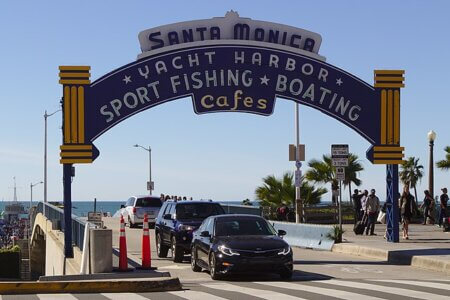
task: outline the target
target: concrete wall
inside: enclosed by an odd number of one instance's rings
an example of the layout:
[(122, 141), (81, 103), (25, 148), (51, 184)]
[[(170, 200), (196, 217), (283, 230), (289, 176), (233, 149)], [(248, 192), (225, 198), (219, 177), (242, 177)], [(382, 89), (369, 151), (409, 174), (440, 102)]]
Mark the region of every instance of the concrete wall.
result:
[[(64, 259), (64, 233), (56, 229), (56, 226), (42, 214), (38, 213), (35, 219), (32, 235), (33, 244), (31, 249), (32, 255), (32, 267), (33, 279), (40, 275), (50, 276), (61, 275), (71, 275), (80, 274), (82, 257), (82, 251), (76, 246), (73, 247), (74, 257), (69, 259)], [(92, 257), (90, 263), (92, 273), (112, 272), (112, 230), (104, 229), (91, 229), (89, 244), (85, 249), (89, 249)]]
[[(41, 273), (40, 275), (44, 275), (49, 276), (54, 275), (66, 275), (79, 274), (81, 261), (81, 255), (82, 253), (78, 247), (74, 247), (74, 258), (72, 258), (65, 260), (64, 255), (64, 233), (58, 230), (53, 230), (51, 221), (48, 220), (45, 216), (38, 212), (35, 219), (32, 236), (33, 241), (31, 250), (32, 252), (32, 259), (34, 262), (32, 265), (32, 271)], [(42, 236), (45, 236), (45, 244), (42, 243)], [(42, 260), (45, 266), (46, 267), (42, 268)], [(39, 271), (35, 269), (39, 267)], [(44, 274), (40, 272), (44, 271)]]

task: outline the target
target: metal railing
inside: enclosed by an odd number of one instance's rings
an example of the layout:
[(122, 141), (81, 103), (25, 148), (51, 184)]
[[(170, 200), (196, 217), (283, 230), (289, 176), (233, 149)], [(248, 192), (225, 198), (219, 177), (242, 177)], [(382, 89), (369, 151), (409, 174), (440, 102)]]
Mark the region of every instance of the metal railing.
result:
[[(51, 204), (47, 203), (39, 202), (37, 206), (37, 212), (43, 214), (47, 219), (51, 221), (53, 225), (52, 229), (60, 230), (65, 233), (64, 214), (64, 210)], [(72, 241), (73, 245), (78, 247), (82, 252), (83, 248), (84, 234), (86, 222), (77, 216), (72, 213)], [(34, 217), (32, 222), (34, 225)]]

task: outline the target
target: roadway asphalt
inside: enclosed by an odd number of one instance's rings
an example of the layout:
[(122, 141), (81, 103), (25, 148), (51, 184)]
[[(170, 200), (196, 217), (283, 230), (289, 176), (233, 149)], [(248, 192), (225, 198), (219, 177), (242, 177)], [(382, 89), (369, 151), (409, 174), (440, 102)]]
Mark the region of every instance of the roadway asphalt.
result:
[[(109, 299), (121, 299), (125, 300), (138, 299), (212, 299), (326, 299), (397, 299), (401, 300), (412, 299), (449, 299), (450, 289), (450, 277), (440, 272), (436, 272), (419, 269), (406, 265), (397, 265), (381, 260), (352, 256), (340, 253), (294, 248), (295, 272), (291, 281), (282, 281), (275, 275), (254, 274), (243, 276), (235, 276), (219, 281), (212, 281), (209, 275), (206, 271), (195, 273), (190, 270), (189, 258), (187, 255), (182, 263), (173, 263), (170, 258), (162, 259), (156, 257), (153, 230), (151, 230), (152, 265), (158, 268), (158, 271), (170, 272), (172, 276), (179, 277), (183, 287), (183, 291), (159, 293), (134, 293), (100, 294), (77, 294), (2, 296), (0, 300), (39, 299), (88, 299), (92, 300)], [(141, 228), (131, 229), (127, 227), (126, 232), (129, 258), (140, 262), (140, 253), (142, 232)], [(113, 230), (113, 246), (117, 248), (119, 241), (118, 233), (119, 219), (109, 218), (105, 220), (105, 225)]]

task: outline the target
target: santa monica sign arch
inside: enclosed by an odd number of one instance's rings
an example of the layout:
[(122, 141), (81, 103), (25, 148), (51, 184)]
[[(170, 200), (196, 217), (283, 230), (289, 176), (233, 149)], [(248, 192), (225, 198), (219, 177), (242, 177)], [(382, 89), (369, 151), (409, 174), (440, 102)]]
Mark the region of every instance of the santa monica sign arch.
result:
[[(194, 112), (198, 114), (222, 112), (242, 112), (268, 116), (273, 114), (276, 99), (288, 99), (318, 110), (344, 124), (358, 133), (372, 145), (367, 153), (367, 158), (373, 163), (387, 165), (387, 188), (389, 240), (398, 241), (398, 226), (396, 222), (397, 205), (392, 205), (398, 194), (398, 164), (402, 162), (404, 148), (400, 146), (400, 88), (404, 87), (404, 70), (374, 70), (374, 86), (369, 84), (349, 73), (325, 62), (325, 58), (318, 54), (322, 38), (319, 34), (290, 26), (238, 17), (236, 12), (230, 11), (224, 17), (178, 23), (145, 30), (139, 33), (141, 51), (136, 60), (109, 73), (91, 82), (89, 66), (60, 66), (60, 82), (63, 86), (63, 144), (61, 148), (61, 162), (64, 166), (64, 198), (66, 215), (70, 215), (72, 165), (79, 163), (92, 163), (100, 153), (92, 142), (114, 126), (137, 113), (167, 102), (186, 97), (191, 97)], [(66, 246), (66, 255), (71, 256), (71, 248)], [(66, 244), (71, 245), (70, 237), (66, 234)]]

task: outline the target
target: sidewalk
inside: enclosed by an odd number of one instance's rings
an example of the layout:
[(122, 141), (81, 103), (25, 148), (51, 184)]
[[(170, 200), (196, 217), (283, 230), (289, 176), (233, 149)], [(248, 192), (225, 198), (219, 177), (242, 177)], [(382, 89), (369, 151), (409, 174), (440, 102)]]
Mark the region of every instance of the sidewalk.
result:
[(394, 264), (404, 264), (435, 271), (443, 272), (450, 276), (450, 232), (443, 232), (442, 229), (432, 225), (427, 225), (411, 224), (409, 231), (409, 240), (402, 239), (401, 226), (400, 227), (400, 243), (388, 243), (383, 237), (386, 226), (385, 224), (376, 224), (375, 232), (377, 236), (355, 235), (353, 231), (353, 225), (345, 224), (343, 227), (345, 231), (343, 238), (343, 243), (333, 245), (332, 251), (354, 255), (384, 260)]

